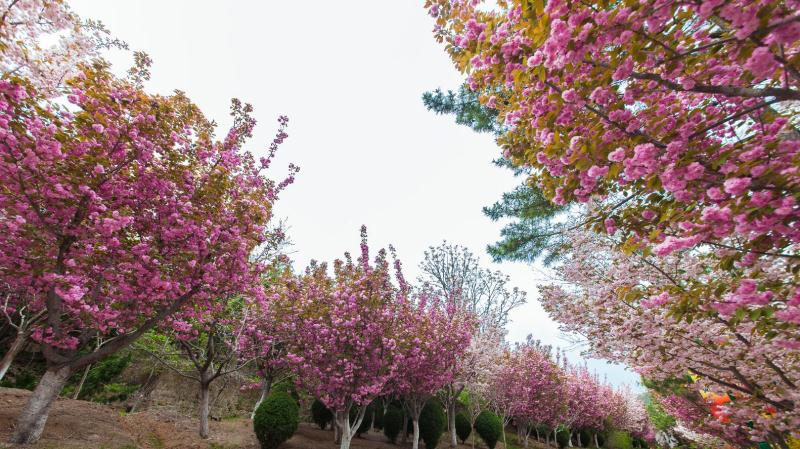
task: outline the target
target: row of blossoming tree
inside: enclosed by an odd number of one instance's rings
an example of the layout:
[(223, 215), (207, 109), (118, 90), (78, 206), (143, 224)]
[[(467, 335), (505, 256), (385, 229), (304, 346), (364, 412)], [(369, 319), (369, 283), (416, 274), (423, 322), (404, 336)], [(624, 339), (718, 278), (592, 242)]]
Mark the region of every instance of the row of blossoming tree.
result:
[[(621, 416), (639, 411), (579, 367), (560, 367), (544, 348), (528, 344), (503, 353), (502, 332), (509, 311), (524, 301), (524, 292), (506, 289), (507, 277), (478, 268), (472, 255), (452, 245), (430, 249), (423, 270), (430, 276), (416, 289), (406, 282), (398, 260), (381, 250), (371, 261), (364, 229), (359, 257), (335, 261), (331, 273), (326, 265), (314, 263), (302, 274), (293, 274), (285, 258), (274, 256), (284, 236), (272, 224), (272, 208), (280, 192), (295, 180), (296, 166), (278, 183), (265, 174), (286, 134), (284, 116), (265, 158), (258, 159), (242, 148), (255, 127), (251, 106), (232, 101), (233, 126), (221, 139), (215, 135), (215, 125), (183, 94), (151, 95), (142, 86), (149, 76), (147, 55), (136, 54), (137, 63), (126, 77), (114, 76), (98, 52), (104, 47), (125, 45), (108, 37), (101, 24), (81, 21), (59, 0), (19, 0), (4, 5), (0, 27), (0, 180), (0, 289), (5, 330), (15, 329), (9, 345), (4, 348), (0, 379), (22, 349), (32, 342), (47, 366), (19, 416), (11, 440), (15, 443), (31, 443), (40, 437), (53, 404), (71, 378), (106, 358), (138, 344), (175, 373), (198, 382), (200, 435), (208, 438), (209, 392), (213, 381), (250, 365), (257, 365), (265, 394), (279, 374), (290, 372), (298, 386), (333, 410), (343, 449), (348, 447), (371, 401), (386, 395), (400, 398), (413, 427), (413, 448), (419, 445), (419, 416), (426, 402), (438, 395), (447, 406), (455, 445), (455, 402), (465, 391), (472, 395), (472, 410), (492, 406), (525, 433), (532, 423), (591, 428), (597, 419), (644, 435), (646, 431), (626, 425)], [(463, 262), (459, 276), (436, 276), (452, 260)], [(167, 354), (153, 350), (150, 339), (176, 350)], [(54, 35), (57, 42), (52, 48), (39, 46)], [(614, 419), (599, 409), (619, 411)], [(602, 415), (591, 419), (584, 407)]]
[[(436, 22), (434, 33), (467, 79), (459, 98), (474, 102), (470, 107), (455, 102), (455, 94), (425, 98), (439, 112), (456, 112), (458, 120), (480, 131), (495, 131), (505, 164), (528, 177), (514, 199), (541, 212), (509, 211), (507, 196), (496, 213), (514, 216), (534, 227), (513, 226), (498, 254), (531, 261), (537, 254), (524, 255), (525, 248), (555, 255), (554, 283), (541, 288), (545, 308), (568, 330), (587, 338), (594, 354), (628, 364), (642, 374), (665, 406), (689, 429), (742, 448), (764, 441), (786, 448), (791, 437), (800, 438), (800, 294), (798, 290), (798, 201), (800, 66), (800, 4), (795, 0), (702, 0), (690, 3), (670, 0), (593, 1), (537, 0), (502, 0), (489, 5), (477, 0), (427, 0), (426, 6)], [(551, 201), (556, 207), (537, 204), (538, 197)]]

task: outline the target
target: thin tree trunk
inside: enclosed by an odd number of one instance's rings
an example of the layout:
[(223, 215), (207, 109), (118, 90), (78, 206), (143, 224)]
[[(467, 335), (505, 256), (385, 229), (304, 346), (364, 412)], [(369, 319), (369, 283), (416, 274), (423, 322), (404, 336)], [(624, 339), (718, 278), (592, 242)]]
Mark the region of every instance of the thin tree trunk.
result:
[(81, 378), (80, 381), (73, 394), (72, 399), (76, 400), (78, 399), (85, 381), (92, 366), (92, 364), (90, 364), (85, 367)]
[(572, 443), (572, 441), (573, 433), (571, 429), (569, 433), (568, 447), (574, 447)]
[(201, 381), (200, 384), (200, 419), (199, 434), (201, 438), (205, 439), (209, 438), (209, 391), (210, 387), (209, 383)]
[(599, 442), (598, 441), (597, 432), (595, 432), (593, 436), (594, 440), (595, 448), (600, 448)]
[(581, 440), (581, 433), (582, 432), (578, 431), (576, 436), (577, 438), (578, 447), (582, 447), (582, 443), (583, 444)]
[(0, 361), (0, 381), (2, 380), (12, 364), (13, 361), (26, 345), (28, 336), (26, 332), (17, 332), (13, 342)]
[(537, 442), (541, 442), (540, 435), (538, 429), (538, 427), (535, 427), (534, 430), (535, 430)]
[(402, 436), (401, 443), (405, 444), (406, 442), (407, 444), (408, 436), (407, 428), (408, 424), (408, 418), (407, 413), (404, 413), (403, 416), (402, 432)]
[(152, 390), (157, 382), (159, 377), (155, 375), (156, 370), (154, 365), (151, 369), (150, 373), (147, 379), (143, 385), (139, 389), (136, 394), (128, 412), (129, 413), (134, 413), (145, 397), (149, 395)]
[(42, 434), (50, 409), (72, 373), (69, 365), (58, 368), (48, 368), (25, 405), (17, 420), (16, 427), (10, 441), (15, 444), (27, 444), (35, 442)]
[(506, 421), (504, 416), (501, 422), (502, 422), (503, 425), (502, 426), (502, 439), (504, 447), (504, 449), (507, 449), (506, 432)]
[(453, 399), (448, 405), (447, 409), (448, 413), (448, 424), (450, 435), (450, 446), (454, 448), (457, 447), (458, 443), (456, 428), (455, 424), (456, 418), (456, 409), (455, 402)]
[(260, 405), (266, 398), (271, 388), (271, 379), (265, 378), (262, 384), (261, 390), (261, 394), (258, 400), (254, 406), (253, 410), (251, 413), (251, 419), (254, 419), (255, 413), (257, 409)]
[(335, 419), (334, 419), (331, 425), (332, 425), (334, 433), (334, 441), (335, 445), (340, 443), (340, 438), (339, 440), (340, 433), (339, 426)]

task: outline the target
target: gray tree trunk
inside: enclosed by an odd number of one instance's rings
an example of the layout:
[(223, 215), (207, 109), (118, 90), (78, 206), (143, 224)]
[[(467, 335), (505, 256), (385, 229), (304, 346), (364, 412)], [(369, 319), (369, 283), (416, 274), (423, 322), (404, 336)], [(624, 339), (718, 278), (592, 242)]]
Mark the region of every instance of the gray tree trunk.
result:
[(260, 405), (266, 398), (271, 388), (271, 381), (265, 379), (262, 385), (261, 390), (261, 394), (259, 398), (254, 406), (253, 410), (251, 413), (251, 419), (254, 419), (255, 413)]
[(204, 382), (200, 382), (200, 411), (199, 409), (200, 416), (199, 433), (200, 437), (205, 439), (209, 438), (209, 393), (210, 387), (209, 383)]
[(419, 422), (418, 417), (413, 419), (412, 420), (413, 431), (412, 442), (412, 449), (418, 449), (419, 447), (419, 441), (420, 435)]
[(10, 440), (13, 444), (27, 444), (35, 442), (42, 434), (50, 409), (72, 373), (70, 367), (65, 366), (58, 368), (48, 368), (36, 387), (18, 418), (16, 428)]
[(600, 447), (597, 436), (597, 432), (595, 432), (593, 436), (594, 438), (595, 449)]
[(451, 401), (447, 408), (448, 416), (448, 425), (450, 436), (450, 446), (454, 448), (457, 447), (458, 443), (456, 428), (455, 424), (456, 416), (456, 410), (455, 401)]
[(84, 371), (81, 377), (80, 381), (73, 394), (72, 399), (76, 400), (78, 399), (83, 386), (90, 370), (92, 366), (91, 363), (84, 368)]
[(0, 361), (0, 381), (3, 379), (16, 357), (22, 350), (25, 346), (27, 342), (27, 332), (18, 332), (14, 340)]

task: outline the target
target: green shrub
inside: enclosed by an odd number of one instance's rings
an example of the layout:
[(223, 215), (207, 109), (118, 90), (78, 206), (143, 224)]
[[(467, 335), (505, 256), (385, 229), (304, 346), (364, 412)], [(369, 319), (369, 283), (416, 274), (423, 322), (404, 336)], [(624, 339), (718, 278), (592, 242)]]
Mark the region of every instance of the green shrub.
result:
[(589, 430), (585, 429), (580, 429), (579, 431), (581, 447), (587, 448), (591, 446), (592, 442), (592, 434)]
[(439, 402), (435, 400), (430, 400), (423, 408), (420, 414), (419, 423), (420, 438), (425, 444), (426, 449), (432, 449), (436, 447), (446, 425), (446, 420), (443, 408)]
[(385, 436), (394, 444), (401, 430), (403, 422), (403, 411), (395, 406), (391, 404), (383, 416), (383, 431)]
[(299, 412), (297, 403), (289, 394), (283, 391), (274, 391), (261, 403), (256, 411), (253, 422), (256, 435), (260, 443), (261, 449), (275, 449), (292, 436), (297, 429), (299, 420)]
[(503, 432), (503, 427), (500, 418), (495, 414), (487, 410), (485, 410), (478, 415), (475, 424), (475, 430), (481, 438), (490, 449), (494, 449)]
[(570, 431), (562, 428), (562, 429), (558, 430), (556, 434), (556, 441), (559, 448), (562, 449), (568, 446), (570, 437)]
[(455, 421), (455, 425), (457, 437), (464, 443), (470, 435), (472, 431), (472, 426), (468, 417), (463, 413), (460, 412), (456, 414)]
[(383, 420), (384, 408), (382, 403), (377, 403), (374, 409), (373, 427), (378, 430), (383, 430)]
[(633, 441), (631, 436), (628, 432), (616, 431), (610, 431), (606, 439), (604, 447), (608, 449), (633, 449)]
[(290, 395), (294, 400), (294, 401), (299, 403), (299, 395), (297, 391), (296, 387), (294, 383), (291, 379), (285, 379), (272, 385), (270, 389), (270, 393), (275, 392), (284, 392)]
[(324, 430), (329, 423), (333, 420), (333, 415), (332, 411), (327, 408), (319, 399), (315, 399), (311, 407), (311, 413), (312, 421)]

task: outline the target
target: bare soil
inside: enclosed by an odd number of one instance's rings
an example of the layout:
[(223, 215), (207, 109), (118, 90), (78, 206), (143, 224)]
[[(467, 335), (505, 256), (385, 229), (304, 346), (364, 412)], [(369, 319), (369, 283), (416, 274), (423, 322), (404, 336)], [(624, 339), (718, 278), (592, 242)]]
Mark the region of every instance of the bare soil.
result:
[[(252, 431), (252, 422), (244, 417), (210, 422), (211, 439), (203, 440), (197, 434), (197, 419), (176, 415), (174, 411), (152, 409), (132, 414), (125, 414), (110, 406), (90, 402), (61, 398), (54, 404), (42, 437), (37, 443), (24, 447), (30, 449), (258, 449), (258, 443)], [(0, 388), (0, 448), (13, 432), (14, 420), (30, 394), (27, 390)], [(295, 435), (283, 445), (281, 449), (336, 449), (332, 430), (321, 430), (311, 424), (301, 423)], [(351, 449), (400, 449), (411, 445), (391, 445), (381, 433), (372, 432), (352, 440)], [(449, 447), (445, 440), (439, 443), (440, 448)], [(471, 448), (471, 445), (459, 445), (464, 449)]]

